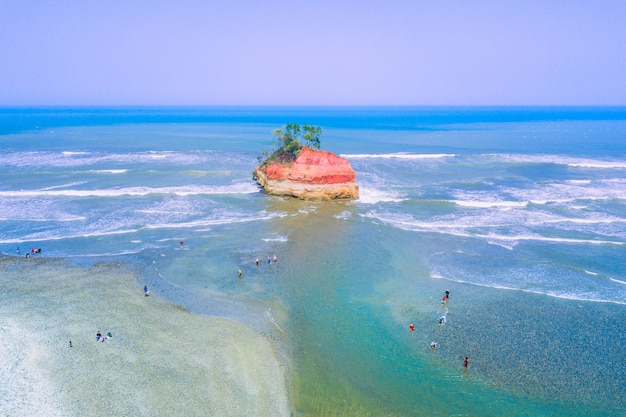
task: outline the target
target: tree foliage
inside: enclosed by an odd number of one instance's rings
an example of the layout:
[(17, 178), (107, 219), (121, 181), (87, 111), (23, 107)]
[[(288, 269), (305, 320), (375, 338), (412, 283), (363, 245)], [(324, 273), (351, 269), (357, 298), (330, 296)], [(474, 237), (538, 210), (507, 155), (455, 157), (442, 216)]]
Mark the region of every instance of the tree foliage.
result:
[(275, 149), (276, 149), (268, 159), (269, 151), (263, 150), (263, 155), (258, 157), (259, 161), (265, 158), (265, 162), (277, 159), (286, 162), (295, 160), (300, 152), (303, 146), (320, 149), (320, 137), (322, 133), (322, 128), (318, 126), (306, 125), (301, 126), (298, 124), (293, 123), (285, 125), (283, 129), (278, 129), (273, 132)]

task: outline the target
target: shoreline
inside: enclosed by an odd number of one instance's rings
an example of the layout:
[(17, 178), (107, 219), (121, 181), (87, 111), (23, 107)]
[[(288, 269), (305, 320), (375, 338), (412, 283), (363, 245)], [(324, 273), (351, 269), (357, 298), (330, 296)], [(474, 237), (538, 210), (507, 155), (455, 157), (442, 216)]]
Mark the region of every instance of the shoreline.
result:
[[(18, 416), (38, 414), (98, 416), (107, 415), (194, 415), (289, 416), (290, 410), (286, 381), (286, 370), (270, 337), (245, 325), (227, 319), (194, 313), (153, 293), (148, 297), (144, 296), (137, 272), (122, 264), (96, 261), (90, 266), (76, 265), (63, 258), (23, 258), (1, 255), (0, 260), (0, 282), (5, 290), (0, 297), (0, 331), (2, 351), (0, 355), (0, 392), (5, 400), (0, 403), (0, 413)], [(103, 342), (96, 341), (96, 331), (113, 334)]]

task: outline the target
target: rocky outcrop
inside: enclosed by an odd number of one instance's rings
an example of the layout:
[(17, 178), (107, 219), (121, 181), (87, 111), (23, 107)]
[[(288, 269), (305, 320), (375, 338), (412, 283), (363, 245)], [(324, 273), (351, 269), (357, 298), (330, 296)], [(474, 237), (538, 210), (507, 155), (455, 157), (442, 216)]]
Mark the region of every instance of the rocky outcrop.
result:
[(358, 186), (355, 181), (356, 175), (348, 160), (326, 151), (318, 151), (307, 147), (303, 147), (296, 160), (290, 163), (271, 163), (263, 164), (254, 170), (253, 177), (269, 194), (284, 196), (291, 196), (306, 200), (358, 199)]

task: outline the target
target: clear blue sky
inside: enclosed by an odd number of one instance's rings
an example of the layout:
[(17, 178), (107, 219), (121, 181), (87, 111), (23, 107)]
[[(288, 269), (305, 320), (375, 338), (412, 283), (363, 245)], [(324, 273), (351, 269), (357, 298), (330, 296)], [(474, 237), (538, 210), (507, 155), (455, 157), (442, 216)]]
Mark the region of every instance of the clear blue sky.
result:
[(626, 0), (312, 0), (202, 0), (0, 0), (0, 105), (444, 105), (626, 105)]

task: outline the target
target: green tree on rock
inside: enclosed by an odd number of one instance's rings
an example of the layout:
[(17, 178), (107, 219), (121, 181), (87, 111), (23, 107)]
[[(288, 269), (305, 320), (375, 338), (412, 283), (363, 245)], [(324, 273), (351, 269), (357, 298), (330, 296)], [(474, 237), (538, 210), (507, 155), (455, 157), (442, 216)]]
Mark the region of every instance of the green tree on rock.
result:
[(303, 138), (305, 141), (307, 146), (318, 149), (320, 148), (320, 140), (319, 138), (323, 132), (321, 127), (308, 125), (304, 124), (303, 129), (304, 134)]
[[(302, 141), (309, 147), (319, 149), (320, 147), (320, 137), (322, 133), (322, 128), (318, 126), (304, 125), (302, 127), (298, 124), (288, 124), (282, 129), (278, 129), (273, 132), (274, 138), (274, 144), (277, 149), (272, 154), (264, 160), (263, 164), (276, 160), (283, 162), (290, 162), (295, 160), (299, 154), (303, 146)], [(262, 156), (259, 156), (259, 162), (270, 152), (264, 149)]]

